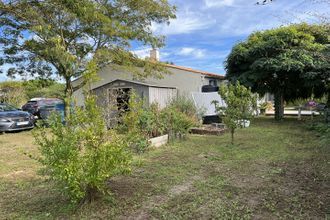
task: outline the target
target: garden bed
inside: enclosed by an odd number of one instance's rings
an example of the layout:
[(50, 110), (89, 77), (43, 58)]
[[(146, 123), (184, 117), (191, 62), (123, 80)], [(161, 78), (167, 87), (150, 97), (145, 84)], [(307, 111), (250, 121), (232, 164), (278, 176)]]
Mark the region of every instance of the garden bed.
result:
[(190, 131), (191, 134), (208, 135), (221, 135), (225, 133), (226, 132), (226, 128), (223, 126), (219, 126), (218, 123), (215, 123), (211, 125), (204, 125), (201, 127), (192, 128)]
[(169, 137), (167, 133), (166, 135), (164, 135), (152, 138), (148, 140), (149, 142), (152, 147), (156, 147), (156, 148), (164, 145), (168, 143), (168, 142)]

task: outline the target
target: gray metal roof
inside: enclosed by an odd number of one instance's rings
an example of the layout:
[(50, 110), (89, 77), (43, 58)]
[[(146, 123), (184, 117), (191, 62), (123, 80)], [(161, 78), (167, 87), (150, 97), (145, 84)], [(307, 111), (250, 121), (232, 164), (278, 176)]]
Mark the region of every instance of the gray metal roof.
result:
[(150, 84), (143, 82), (139, 81), (127, 80), (121, 79), (117, 79), (115, 80), (114, 80), (101, 86), (94, 88), (95, 89), (111, 83), (113, 83), (117, 81), (127, 82), (131, 83), (145, 86), (149, 87), (164, 88), (173, 89), (177, 89), (176, 87), (162, 86), (158, 85)]

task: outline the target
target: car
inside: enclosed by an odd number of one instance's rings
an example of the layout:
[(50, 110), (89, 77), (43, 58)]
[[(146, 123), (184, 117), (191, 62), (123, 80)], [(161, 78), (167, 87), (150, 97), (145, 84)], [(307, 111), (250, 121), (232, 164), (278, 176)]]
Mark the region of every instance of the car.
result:
[(4, 103), (0, 103), (0, 132), (15, 131), (25, 130), (34, 128), (34, 124), (35, 120), (33, 115), (27, 112), (22, 111), (8, 104)]
[(22, 106), (22, 110), (25, 111), (26, 111), (32, 114), (38, 118), (42, 118), (41, 112), (41, 108), (42, 109), (47, 106), (53, 106), (59, 103), (63, 103), (64, 102), (60, 99), (56, 98), (34, 98), (30, 100), (26, 103), (26, 104)]
[(45, 105), (39, 108), (40, 115), (40, 119), (47, 120), (50, 116), (51, 114), (56, 113), (60, 115), (62, 119), (63, 122), (64, 120), (64, 113), (65, 105), (63, 101), (58, 101), (60, 102), (56, 102)]
[(319, 111), (324, 111), (327, 107), (328, 106), (324, 103), (318, 103), (316, 106), (316, 110)]

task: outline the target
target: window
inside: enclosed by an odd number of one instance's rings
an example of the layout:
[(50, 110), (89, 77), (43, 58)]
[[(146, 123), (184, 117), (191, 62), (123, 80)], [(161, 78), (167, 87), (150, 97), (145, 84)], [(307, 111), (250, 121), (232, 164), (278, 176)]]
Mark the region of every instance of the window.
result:
[(217, 85), (217, 81), (214, 79), (210, 79), (209, 81), (209, 85), (214, 86), (216, 87)]

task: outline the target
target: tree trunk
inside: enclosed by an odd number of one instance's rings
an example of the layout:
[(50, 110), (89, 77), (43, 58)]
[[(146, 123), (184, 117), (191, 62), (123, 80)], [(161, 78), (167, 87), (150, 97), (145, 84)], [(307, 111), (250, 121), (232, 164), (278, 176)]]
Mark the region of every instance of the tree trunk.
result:
[(234, 131), (236, 130), (232, 129), (231, 130), (231, 144), (234, 145)]
[(327, 107), (329, 110), (330, 106), (330, 88), (328, 88), (327, 91)]
[(64, 102), (65, 106), (65, 110), (64, 115), (65, 113), (65, 118), (69, 117), (70, 115), (70, 110), (71, 112), (70, 108), (72, 100), (73, 90), (72, 84), (70, 79), (66, 79), (65, 96)]
[(89, 202), (90, 203), (94, 202), (96, 199), (97, 194), (98, 190), (94, 187), (89, 186), (88, 188), (87, 186), (86, 195), (85, 201)]
[(274, 95), (275, 109), (275, 120), (279, 121), (283, 119), (284, 115), (284, 98), (283, 91), (281, 90), (277, 90), (279, 91), (276, 91)]
[(330, 123), (330, 90), (328, 87), (327, 96), (327, 108), (326, 106), (324, 114), (325, 116), (325, 121), (326, 123)]

